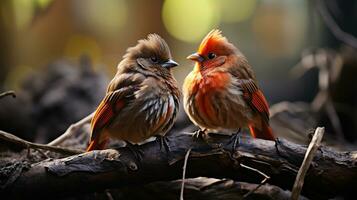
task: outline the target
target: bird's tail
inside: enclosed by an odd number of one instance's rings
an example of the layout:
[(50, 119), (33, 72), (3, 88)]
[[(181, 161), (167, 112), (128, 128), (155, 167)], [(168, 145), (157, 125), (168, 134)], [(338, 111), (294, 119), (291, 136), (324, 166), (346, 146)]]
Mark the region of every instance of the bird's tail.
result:
[(109, 140), (107, 139), (109, 138), (102, 139), (98, 136), (90, 142), (86, 150), (88, 153), (88, 151), (97, 150), (101, 150), (105, 148)]
[(268, 123), (264, 122), (263, 121), (260, 129), (259, 129), (252, 124), (249, 125), (250, 132), (251, 134), (254, 138), (258, 138), (268, 140), (275, 140), (275, 137), (271, 128)]

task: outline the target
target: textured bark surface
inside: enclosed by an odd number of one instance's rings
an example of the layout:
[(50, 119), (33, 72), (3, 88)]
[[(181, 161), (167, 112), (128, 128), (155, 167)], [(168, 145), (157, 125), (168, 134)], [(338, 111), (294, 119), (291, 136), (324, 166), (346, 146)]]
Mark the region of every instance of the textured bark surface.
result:
[[(244, 182), (238, 182), (228, 179), (218, 179), (202, 177), (190, 179), (185, 180), (184, 200), (195, 200), (199, 199), (206, 200), (219, 200), (242, 199), (250, 191), (255, 189), (258, 185)], [(107, 191), (112, 195), (114, 199), (166, 199), (164, 200), (170, 199), (177, 200), (180, 192), (181, 182), (182, 181), (176, 180), (175, 181), (155, 182), (140, 186), (126, 187), (119, 190)], [(282, 189), (276, 186), (267, 184), (259, 187), (256, 191), (244, 199), (259, 200), (263, 199), (270, 200), (289, 200), (291, 196), (291, 192)], [(301, 200), (305, 200), (307, 198), (299, 196)]]
[[(259, 170), (271, 177), (268, 183), (279, 187), (285, 190), (291, 190), (297, 172), (306, 153), (306, 146), (299, 145), (283, 140), (276, 142), (240, 137), (238, 148), (232, 152), (232, 141), (230, 137), (213, 135), (207, 140), (193, 139), (191, 135), (181, 134), (168, 137), (168, 144), (172, 153), (167, 153), (164, 148), (160, 149), (160, 141), (155, 141), (139, 146), (134, 146), (130, 149), (125, 147), (116, 150), (112, 149), (91, 152), (72, 156), (60, 159), (50, 159), (19, 169), (23, 172), (7, 186), (1, 190), (0, 194), (17, 198), (33, 195), (45, 197), (78, 195), (113, 188), (127, 187), (133, 184), (146, 184), (158, 181), (169, 181), (180, 179), (182, 174), (183, 159), (187, 150), (192, 148), (187, 168), (186, 178), (196, 177), (229, 178), (241, 182), (260, 183), (263, 178), (259, 173), (240, 167), (241, 163)], [(306, 176), (302, 195), (312, 199), (324, 199), (330, 197), (347, 195), (357, 189), (357, 152), (337, 152), (322, 146), (318, 151)], [(136, 153), (132, 153), (134, 148)]]

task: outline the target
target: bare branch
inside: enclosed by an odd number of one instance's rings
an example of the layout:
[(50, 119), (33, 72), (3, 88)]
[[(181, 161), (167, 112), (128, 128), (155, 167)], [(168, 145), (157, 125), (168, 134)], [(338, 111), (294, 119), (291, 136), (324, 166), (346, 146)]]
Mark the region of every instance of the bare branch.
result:
[(307, 149), (304, 160), (298, 172), (292, 191), (292, 195), (291, 199), (294, 200), (298, 200), (303, 186), (307, 170), (308, 170), (317, 151), (320, 145), (322, 138), (324, 134), (324, 128), (320, 127), (319, 126), (316, 130), (314, 135)]
[(61, 147), (51, 146), (43, 144), (39, 144), (27, 141), (20, 138), (16, 136), (6, 132), (0, 130), (0, 140), (13, 143), (25, 148), (42, 149), (64, 154), (69, 155), (78, 154), (84, 152), (81, 150), (79, 150)]
[(78, 133), (78, 130), (86, 124), (90, 122), (94, 114), (94, 112), (77, 122), (73, 124), (60, 136), (54, 140), (47, 144), (50, 146), (57, 146), (59, 145), (72, 136), (77, 133)]
[[(198, 199), (213, 200), (240, 199), (243, 199), (244, 194), (252, 190), (259, 185), (255, 184), (235, 181), (231, 179), (221, 179), (202, 177), (186, 179), (185, 193), (186, 199), (194, 200)], [(180, 189), (181, 180), (176, 180), (172, 181), (160, 181), (147, 184), (141, 186), (127, 187), (123, 190), (118, 189), (114, 191), (120, 194), (121, 199), (136, 199), (155, 200), (159, 199), (172, 200), (177, 200), (177, 195)], [(255, 191), (248, 199), (284, 200), (290, 199), (291, 193), (276, 186), (265, 184)], [(307, 198), (301, 197), (301, 200), (305, 200)]]

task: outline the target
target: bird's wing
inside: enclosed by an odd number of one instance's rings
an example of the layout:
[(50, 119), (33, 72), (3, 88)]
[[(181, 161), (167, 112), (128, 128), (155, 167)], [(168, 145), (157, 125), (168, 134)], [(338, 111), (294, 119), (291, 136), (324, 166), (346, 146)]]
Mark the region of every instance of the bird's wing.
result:
[(259, 113), (263, 118), (265, 122), (269, 122), (269, 107), (267, 102), (266, 99), (261, 91), (252, 79), (238, 79), (238, 85), (242, 90), (243, 94), (243, 98), (253, 110)]
[(108, 91), (108, 92), (98, 107), (91, 122), (92, 129), (91, 140), (94, 140), (98, 135), (104, 127), (108, 126), (119, 112), (135, 98), (135, 93), (138, 89), (138, 87), (134, 85), (135, 86), (131, 85), (130, 86), (126, 86), (113, 91)]

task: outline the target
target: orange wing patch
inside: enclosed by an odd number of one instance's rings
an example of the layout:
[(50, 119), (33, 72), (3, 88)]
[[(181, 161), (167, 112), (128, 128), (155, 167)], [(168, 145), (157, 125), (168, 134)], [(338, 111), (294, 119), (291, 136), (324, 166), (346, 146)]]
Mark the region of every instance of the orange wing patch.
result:
[(269, 107), (267, 102), (263, 94), (260, 90), (258, 90), (252, 94), (252, 101), (251, 99), (252, 104), (259, 112), (263, 114), (265, 119), (267, 119), (268, 122), (269, 120)]
[(134, 98), (136, 97), (133, 95), (138, 88), (139, 87), (132, 86), (128, 86), (130, 87), (124, 87), (113, 92), (108, 93), (99, 105), (91, 122), (92, 130), (92, 132), (91, 139), (95, 139), (96, 135), (100, 133), (104, 127), (108, 126), (115, 117), (120, 110), (130, 101)]
[(269, 122), (269, 107), (267, 102), (266, 99), (261, 91), (256, 85), (253, 80), (249, 79), (250, 80), (241, 80), (240, 83), (241, 88), (242, 86), (243, 92), (243, 96), (244, 98), (251, 107), (251, 108), (259, 113), (263, 116), (265, 122)]
[(97, 109), (93, 118), (91, 122), (92, 128), (92, 134), (91, 138), (93, 139), (96, 137), (97, 133), (101, 131), (105, 126), (107, 126), (114, 117), (115, 113), (117, 112), (124, 107), (124, 102), (121, 100), (119, 100), (113, 104), (111, 102), (107, 101), (104, 99), (100, 104)]

